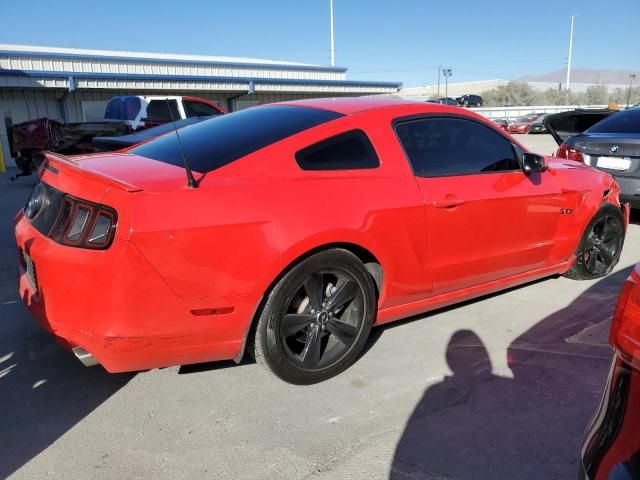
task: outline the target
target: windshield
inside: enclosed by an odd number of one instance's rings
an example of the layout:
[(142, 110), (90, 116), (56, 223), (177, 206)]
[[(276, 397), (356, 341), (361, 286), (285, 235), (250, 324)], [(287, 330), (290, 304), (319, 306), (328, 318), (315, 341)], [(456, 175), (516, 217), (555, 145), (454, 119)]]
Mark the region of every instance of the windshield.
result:
[(208, 172), (227, 164), (285, 138), (305, 130), (343, 116), (342, 114), (325, 110), (297, 106), (275, 105), (247, 109), (242, 111), (217, 117), (180, 130), (180, 139), (174, 134), (168, 134), (134, 148), (129, 152), (145, 157), (178, 166), (183, 166), (180, 144), (192, 170), (200, 172)]
[(607, 117), (587, 130), (587, 133), (633, 133), (640, 134), (640, 108), (635, 108), (628, 110), (619, 112)]

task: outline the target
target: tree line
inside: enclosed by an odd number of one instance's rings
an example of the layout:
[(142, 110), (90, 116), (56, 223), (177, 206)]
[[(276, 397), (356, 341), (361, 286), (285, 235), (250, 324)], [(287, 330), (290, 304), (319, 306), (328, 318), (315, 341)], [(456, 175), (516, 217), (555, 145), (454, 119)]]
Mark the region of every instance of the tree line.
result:
[[(560, 105), (604, 105), (615, 103), (621, 106), (626, 106), (629, 95), (629, 88), (620, 88), (610, 89), (603, 85), (591, 85), (583, 92), (579, 93), (551, 88), (544, 91), (536, 90), (524, 82), (512, 81), (507, 84), (499, 86), (481, 93), (483, 100), (483, 106), (493, 107), (498, 106)], [(629, 102), (632, 105), (640, 103), (640, 86), (632, 87)]]

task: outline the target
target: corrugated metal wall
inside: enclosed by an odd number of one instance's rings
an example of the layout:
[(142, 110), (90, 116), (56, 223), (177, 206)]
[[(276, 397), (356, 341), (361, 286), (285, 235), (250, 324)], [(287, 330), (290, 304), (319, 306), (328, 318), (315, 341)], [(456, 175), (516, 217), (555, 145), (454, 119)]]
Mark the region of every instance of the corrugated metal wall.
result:
[[(52, 91), (29, 89), (0, 89), (0, 102), (19, 101), (24, 102), (24, 107), (27, 113), (29, 119), (44, 117), (55, 118), (60, 118), (60, 113), (57, 100), (56, 91)], [(59, 92), (57, 95), (62, 95)]]
[[(215, 93), (199, 92), (165, 92), (149, 91), (145, 92), (135, 91), (111, 90), (101, 90), (97, 91), (79, 91), (73, 92), (67, 95), (64, 101), (64, 107), (67, 113), (67, 122), (84, 122), (82, 102), (86, 101), (102, 101), (106, 104), (111, 97), (121, 95), (162, 95), (164, 94), (171, 95), (194, 96), (217, 102), (223, 109), (228, 110), (228, 104), (227, 99), (236, 95), (227, 95)], [(261, 104), (306, 98), (316, 98), (322, 96), (330, 96), (314, 93), (305, 94), (295, 93), (288, 94), (284, 93), (256, 93), (252, 95), (243, 95), (234, 99), (234, 106), (231, 110), (235, 110), (235, 101), (256, 101)]]

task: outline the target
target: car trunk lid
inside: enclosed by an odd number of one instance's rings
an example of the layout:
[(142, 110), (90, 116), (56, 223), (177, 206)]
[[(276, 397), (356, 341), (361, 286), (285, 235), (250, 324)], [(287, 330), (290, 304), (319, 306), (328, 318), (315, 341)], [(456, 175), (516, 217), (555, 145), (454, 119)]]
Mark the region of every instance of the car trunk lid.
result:
[(559, 146), (570, 137), (581, 134), (589, 128), (608, 116), (616, 112), (606, 109), (579, 109), (568, 111), (550, 115), (545, 118), (543, 122), (544, 126)]
[(100, 192), (105, 193), (107, 189), (112, 188), (131, 193), (138, 192), (144, 190), (154, 192), (177, 189), (186, 186), (186, 175), (183, 168), (128, 153), (108, 153), (68, 157), (47, 152), (45, 156), (46, 160), (41, 170), (41, 175), (44, 181), (61, 190), (72, 195), (82, 196), (88, 193), (93, 197), (86, 200), (99, 201), (96, 197)]
[(640, 177), (640, 134), (592, 133), (585, 135), (577, 135), (566, 142), (570, 147), (581, 151), (586, 164), (602, 169), (616, 176)]

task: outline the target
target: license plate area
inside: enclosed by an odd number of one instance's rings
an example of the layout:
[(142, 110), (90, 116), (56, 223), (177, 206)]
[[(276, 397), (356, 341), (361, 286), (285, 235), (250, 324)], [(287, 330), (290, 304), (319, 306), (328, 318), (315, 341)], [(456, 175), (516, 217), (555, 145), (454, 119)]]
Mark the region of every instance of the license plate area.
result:
[(631, 165), (631, 159), (627, 157), (621, 157), (599, 156), (597, 160), (596, 166), (602, 168), (613, 170), (623, 171), (629, 169)]
[(34, 263), (31, 257), (27, 253), (23, 251), (23, 257), (25, 264), (25, 268), (27, 277), (33, 289), (37, 292), (38, 290), (38, 286), (36, 272), (36, 268)]

